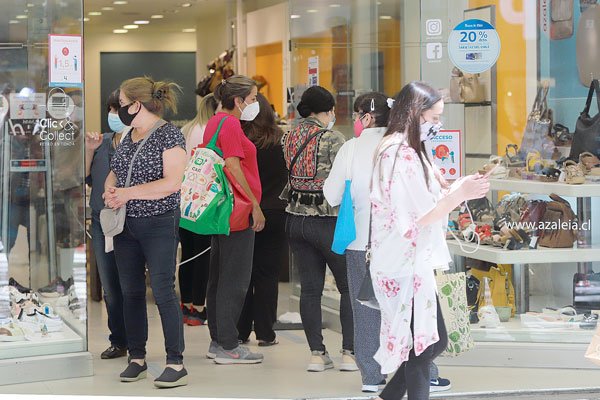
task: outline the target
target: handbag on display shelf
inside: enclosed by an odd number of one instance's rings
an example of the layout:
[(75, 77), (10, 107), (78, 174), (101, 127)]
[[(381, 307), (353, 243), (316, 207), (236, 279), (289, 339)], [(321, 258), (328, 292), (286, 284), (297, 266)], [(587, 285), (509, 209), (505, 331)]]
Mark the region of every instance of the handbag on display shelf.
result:
[(550, 17), (550, 35), (551, 39), (556, 40), (566, 39), (572, 36), (574, 27), (573, 17), (574, 11), (574, 0), (551, 0)]
[(535, 100), (528, 118), (520, 148), (520, 153), (525, 154), (537, 151), (541, 154), (541, 158), (550, 159), (554, 151), (554, 142), (551, 136), (551, 128), (553, 124), (553, 111), (548, 106), (547, 99), (549, 88), (548, 82), (543, 82), (538, 91)]
[(354, 217), (354, 211), (351, 193), (352, 173), (351, 173), (356, 143), (356, 139), (353, 139), (348, 145), (350, 149), (346, 165), (345, 187), (342, 198), (337, 219), (331, 248), (333, 252), (340, 255), (344, 254), (348, 245), (356, 239), (356, 227)]
[[(540, 233), (539, 245), (544, 247), (553, 248), (572, 248), (577, 239), (578, 231), (574, 227), (577, 223), (577, 217), (571, 208), (570, 204), (566, 200), (555, 194), (550, 194), (551, 201), (547, 202), (545, 212), (541, 222), (543, 222), (544, 226)], [(566, 229), (563, 229), (563, 224), (567, 224)]]
[(589, 113), (592, 100), (595, 92), (597, 104), (600, 110), (600, 82), (595, 78), (589, 87), (588, 95), (584, 109), (577, 120), (571, 148), (568, 158), (578, 163), (580, 154), (584, 152), (589, 152), (596, 156), (600, 156), (600, 112), (593, 117), (590, 117)]
[(455, 66), (452, 71), (450, 82), (450, 96), (453, 102), (472, 103), (478, 103), (486, 101), (485, 94), (485, 88), (479, 79), (480, 74), (476, 74), (464, 73), (457, 68)]
[(475, 345), (471, 334), (470, 321), (469, 317), (470, 313), (467, 297), (466, 284), (466, 275), (463, 271), (458, 273), (442, 274), (436, 274), (436, 280), (438, 291), (440, 306), (448, 334), (448, 345), (442, 356), (457, 356), (473, 348)]

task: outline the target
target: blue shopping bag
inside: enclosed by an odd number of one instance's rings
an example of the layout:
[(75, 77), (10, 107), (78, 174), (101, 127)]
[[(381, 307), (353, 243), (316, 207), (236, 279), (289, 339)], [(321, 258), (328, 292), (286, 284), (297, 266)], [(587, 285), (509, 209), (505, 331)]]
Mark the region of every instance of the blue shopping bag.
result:
[(356, 229), (352, 199), (351, 194), (351, 180), (345, 180), (345, 188), (340, 206), (339, 212), (334, 233), (334, 236), (332, 244), (332, 251), (337, 254), (343, 255), (347, 247), (351, 243), (356, 239)]

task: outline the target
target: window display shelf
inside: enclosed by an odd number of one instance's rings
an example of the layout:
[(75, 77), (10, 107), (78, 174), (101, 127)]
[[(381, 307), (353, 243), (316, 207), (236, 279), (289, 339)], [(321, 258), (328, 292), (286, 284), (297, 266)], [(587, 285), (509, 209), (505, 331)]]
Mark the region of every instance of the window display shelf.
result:
[(496, 328), (482, 328), (477, 324), (471, 325), (471, 331), (474, 340), (478, 342), (523, 342), (546, 343), (577, 343), (588, 344), (595, 330), (581, 329), (578, 323), (574, 323), (567, 328), (548, 328), (550, 329), (524, 327), (520, 322), (518, 314), (515, 318), (511, 318), (508, 322), (502, 322), (500, 326)]
[(514, 179), (490, 179), (491, 190), (538, 194), (549, 195), (553, 193), (565, 197), (600, 197), (600, 184), (594, 184), (594, 183), (578, 185), (572, 185), (564, 183), (552, 183)]
[[(456, 255), (480, 260), (497, 264), (529, 264), (552, 263), (592, 262), (600, 260), (600, 246), (593, 246), (589, 248), (572, 248), (566, 249), (540, 248), (533, 250), (506, 250), (485, 245), (482, 245), (475, 253), (470, 254), (462, 250), (457, 242), (453, 239), (447, 241), (450, 252)], [(462, 244), (468, 252), (475, 248), (473, 244), (465, 242)]]
[(0, 351), (2, 354), (2, 358), (10, 359), (14, 358), (31, 357), (41, 354), (49, 355), (56, 354), (65, 354), (86, 351), (85, 342), (82, 337), (67, 325), (65, 324), (61, 331), (49, 333), (44, 337), (40, 334), (35, 334), (28, 336), (28, 340), (9, 342), (0, 342)]

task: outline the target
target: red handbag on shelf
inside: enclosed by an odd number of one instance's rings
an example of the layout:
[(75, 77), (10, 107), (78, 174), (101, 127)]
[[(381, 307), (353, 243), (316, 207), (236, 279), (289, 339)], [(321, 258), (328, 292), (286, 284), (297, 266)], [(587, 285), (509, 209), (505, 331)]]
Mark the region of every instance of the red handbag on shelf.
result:
[(230, 186), (234, 199), (233, 210), (230, 219), (230, 232), (240, 231), (248, 229), (250, 226), (250, 216), (252, 212), (252, 202), (242, 187), (230, 171), (225, 166), (224, 171)]

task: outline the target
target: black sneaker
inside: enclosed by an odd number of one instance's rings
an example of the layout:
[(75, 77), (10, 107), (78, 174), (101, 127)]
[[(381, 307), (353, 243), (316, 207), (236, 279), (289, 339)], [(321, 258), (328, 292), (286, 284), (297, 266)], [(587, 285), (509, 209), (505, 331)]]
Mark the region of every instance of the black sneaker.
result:
[(9, 286), (11, 286), (15, 288), (21, 293), (26, 294), (26, 293), (30, 293), (33, 291), (29, 288), (25, 287), (18, 283), (15, 279), (11, 277), (9, 280)]
[(451, 389), (451, 384), (449, 380), (444, 378), (438, 377), (438, 379), (431, 379), (430, 382), (430, 393), (437, 392), (446, 391)]
[(128, 348), (111, 345), (111, 346), (101, 353), (101, 359), (112, 359), (126, 356), (127, 354), (127, 349)]
[(120, 374), (120, 378), (121, 382), (134, 382), (146, 378), (147, 374), (147, 365), (145, 361), (143, 366), (141, 366), (135, 362), (130, 362), (126, 369)]
[(42, 288), (38, 289), (39, 294), (44, 297), (60, 297), (66, 295), (67, 291), (66, 286), (66, 282), (60, 277), (58, 277), (55, 279), (46, 286)]
[(187, 385), (187, 376), (188, 374), (185, 368), (179, 371), (174, 370), (173, 368), (167, 367), (159, 377), (155, 379), (154, 384), (157, 388), (170, 388)]
[(195, 308), (194, 307), (190, 307), (189, 311), (187, 318), (187, 325), (190, 326), (198, 326), (205, 325), (206, 323), (206, 312), (204, 309), (201, 313)]

